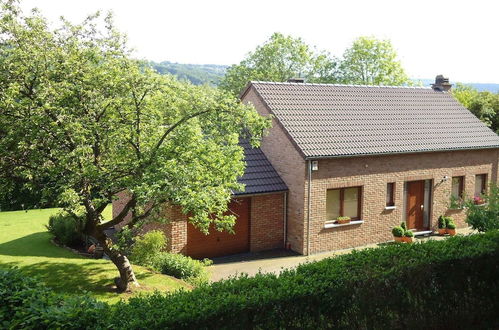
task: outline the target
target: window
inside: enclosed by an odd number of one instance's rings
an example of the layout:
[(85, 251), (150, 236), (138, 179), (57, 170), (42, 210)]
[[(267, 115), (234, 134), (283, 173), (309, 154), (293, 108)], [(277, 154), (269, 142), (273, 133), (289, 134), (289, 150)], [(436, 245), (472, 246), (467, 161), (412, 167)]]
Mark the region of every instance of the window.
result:
[(361, 187), (354, 187), (350, 188), (333, 189), (327, 190), (326, 202), (326, 206), (327, 220), (336, 220), (340, 216), (347, 216), (354, 220), (360, 219), (361, 199)]
[(475, 176), (475, 188), (474, 197), (479, 197), (483, 194), (486, 193), (487, 175), (485, 174), (480, 174)]
[(386, 200), (386, 205), (387, 207), (391, 206), (395, 206), (394, 195), (395, 197), (395, 183), (391, 182), (393, 183), (387, 183)]
[(464, 191), (464, 177), (462, 176), (458, 176), (456, 177), (452, 177), (452, 188), (451, 193), (453, 198), (458, 199), (460, 199), (464, 197), (463, 195)]

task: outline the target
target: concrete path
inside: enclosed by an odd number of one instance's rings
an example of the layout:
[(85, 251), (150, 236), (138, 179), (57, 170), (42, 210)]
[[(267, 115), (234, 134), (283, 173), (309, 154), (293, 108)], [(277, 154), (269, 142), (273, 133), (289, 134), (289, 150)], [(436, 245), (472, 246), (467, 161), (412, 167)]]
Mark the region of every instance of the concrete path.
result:
[[(321, 260), (329, 257), (349, 253), (354, 249), (345, 249), (334, 251), (321, 253), (308, 256), (299, 255), (291, 251), (281, 250), (275, 250), (258, 253), (248, 253), (213, 259), (214, 264), (208, 268), (211, 273), (211, 280), (216, 281), (240, 274), (245, 273), (252, 276), (259, 272), (266, 273), (279, 273), (284, 269), (293, 268), (304, 263)], [(422, 237), (416, 238), (416, 241), (434, 240), (442, 240), (448, 236), (430, 236)], [(469, 227), (456, 230), (458, 234), (466, 235), (474, 232)], [(357, 250), (376, 247), (384, 243), (372, 244), (355, 248)]]

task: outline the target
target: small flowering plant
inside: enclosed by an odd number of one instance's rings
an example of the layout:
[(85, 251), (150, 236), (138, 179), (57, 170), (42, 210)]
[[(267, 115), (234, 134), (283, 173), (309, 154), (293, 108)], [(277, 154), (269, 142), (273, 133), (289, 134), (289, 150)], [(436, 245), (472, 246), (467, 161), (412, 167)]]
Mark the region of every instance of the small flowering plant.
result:
[(473, 200), (476, 205), (484, 204), (485, 202), (484, 198), (480, 196), (475, 196)]

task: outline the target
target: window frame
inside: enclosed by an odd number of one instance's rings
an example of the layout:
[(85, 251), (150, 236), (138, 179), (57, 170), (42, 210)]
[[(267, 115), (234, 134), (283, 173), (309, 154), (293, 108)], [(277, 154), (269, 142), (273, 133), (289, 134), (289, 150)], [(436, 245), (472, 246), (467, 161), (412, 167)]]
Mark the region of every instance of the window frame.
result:
[[(358, 189), (357, 210), (357, 217), (354, 217), (350, 219), (353, 220), (361, 220), (362, 203), (363, 191), (363, 187), (361, 186), (354, 186), (352, 187), (332, 188), (326, 190), (326, 195), (327, 197), (327, 192), (331, 190), (339, 190), (340, 194), (339, 193), (340, 198), (339, 205), (340, 205), (339, 216), (344, 216), (344, 191), (347, 189), (351, 189), (356, 188)], [(328, 207), (326, 201), (326, 216), (327, 218), (327, 213)], [(335, 219), (325, 219), (328, 221), (333, 221), (337, 219)]]
[(465, 176), (453, 176), (451, 179), (451, 196), (453, 196), (453, 182), (455, 178), (459, 178), (460, 180), (458, 190), (458, 194), (457, 199), (462, 200), (463, 200), (464, 196), (464, 188)]
[[(479, 197), (487, 193), (487, 184), (488, 174), (486, 173), (482, 173), (480, 174), (476, 174), (475, 177), (475, 186), (474, 197)], [(482, 177), (482, 181), (481, 185), (480, 194), (479, 196), (476, 196), (476, 185), (477, 177)]]
[[(385, 203), (385, 207), (394, 207), (395, 205), (395, 199), (396, 187), (396, 183), (394, 182), (387, 182), (386, 187)], [(387, 199), (389, 191), (390, 188), (390, 198), (388, 201)]]

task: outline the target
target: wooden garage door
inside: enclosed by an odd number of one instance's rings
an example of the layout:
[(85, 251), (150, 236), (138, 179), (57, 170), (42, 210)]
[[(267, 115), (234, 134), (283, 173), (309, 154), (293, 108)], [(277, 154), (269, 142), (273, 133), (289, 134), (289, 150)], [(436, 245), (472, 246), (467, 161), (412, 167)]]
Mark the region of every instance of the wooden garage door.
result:
[(215, 230), (213, 225), (210, 226), (209, 234), (207, 236), (189, 223), (188, 226), (187, 249), (187, 255), (196, 258), (209, 258), (226, 255), (245, 252), (249, 251), (249, 229), (250, 207), (250, 198), (241, 198), (230, 201), (229, 208), (230, 212), (236, 216), (236, 223), (234, 227), (234, 235), (225, 231), (221, 232)]

